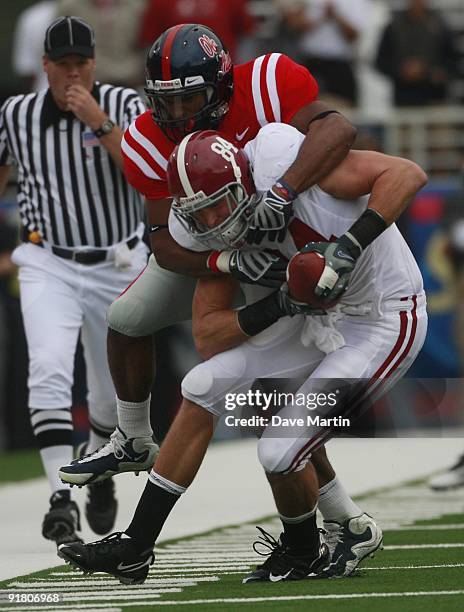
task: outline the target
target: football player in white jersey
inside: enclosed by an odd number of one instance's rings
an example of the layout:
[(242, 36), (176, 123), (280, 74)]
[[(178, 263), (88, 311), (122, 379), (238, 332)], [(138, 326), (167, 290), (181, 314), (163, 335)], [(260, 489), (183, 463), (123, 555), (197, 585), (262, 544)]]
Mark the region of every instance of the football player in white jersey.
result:
[[(366, 151), (352, 151), (334, 172), (298, 197), (285, 240), (277, 247), (285, 257), (313, 250), (325, 255), (325, 266), (316, 289), (326, 309), (316, 311), (293, 300), (285, 287), (276, 291), (244, 285), (248, 304), (238, 312), (231, 307), (238, 283), (226, 275), (199, 279), (193, 305), (193, 328), (197, 347), (206, 360), (187, 374), (182, 383), (183, 404), (164, 442), (127, 532), (90, 545), (74, 544), (60, 546), (59, 555), (86, 571), (105, 571), (127, 582), (144, 582), (153, 558), (153, 546), (176, 501), (192, 482), (204, 456), (218, 416), (225, 414), (227, 397), (249, 390), (258, 377), (282, 378), (303, 374), (305, 381), (297, 393), (308, 395), (321, 380), (348, 379), (365, 381), (364, 394), (377, 397), (403, 376), (417, 355), (425, 339), (427, 319), (421, 275), (411, 253), (394, 222), (427, 179), (423, 171), (411, 161)], [(173, 152), (168, 169), (168, 179), (174, 199), (169, 231), (182, 246), (196, 250), (243, 248), (255, 193), (267, 189), (294, 159), (303, 137), (290, 126), (271, 124), (262, 129), (256, 139), (240, 150), (219, 134), (209, 131), (187, 136)], [(273, 554), (244, 581), (301, 579), (321, 572), (328, 561), (326, 546), (320, 544), (315, 517), (318, 493), (317, 479), (309, 459), (312, 453), (334, 434), (333, 428), (306, 423), (290, 436), (275, 437), (268, 424), (258, 444), (258, 455), (272, 488), (285, 531), (277, 542), (264, 533)], [(373, 542), (360, 541), (351, 559), (345, 562), (342, 574), (350, 574), (362, 558), (362, 550)], [(337, 575), (339, 555), (335, 549), (326, 576)], [(279, 413), (288, 416), (298, 407), (290, 403)], [(361, 524), (353, 518), (352, 533), (364, 531)]]

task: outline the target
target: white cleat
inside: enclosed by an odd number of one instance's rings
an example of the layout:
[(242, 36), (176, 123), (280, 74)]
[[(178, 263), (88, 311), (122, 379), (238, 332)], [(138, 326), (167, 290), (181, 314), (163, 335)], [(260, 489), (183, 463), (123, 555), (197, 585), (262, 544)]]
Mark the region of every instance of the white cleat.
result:
[(120, 473), (129, 472), (137, 472), (151, 469), (159, 450), (158, 446), (151, 437), (129, 438), (117, 427), (107, 443), (92, 453), (83, 456), (60, 468), (59, 477), (63, 482), (80, 486), (101, 481)]
[(331, 564), (322, 572), (321, 577), (336, 578), (351, 575), (363, 560), (368, 556), (373, 557), (376, 551), (383, 549), (383, 535), (381, 529), (369, 515), (363, 513), (362, 515), (348, 519), (342, 523), (331, 521), (324, 521), (323, 526), (325, 532), (324, 539), (329, 548), (331, 555)]

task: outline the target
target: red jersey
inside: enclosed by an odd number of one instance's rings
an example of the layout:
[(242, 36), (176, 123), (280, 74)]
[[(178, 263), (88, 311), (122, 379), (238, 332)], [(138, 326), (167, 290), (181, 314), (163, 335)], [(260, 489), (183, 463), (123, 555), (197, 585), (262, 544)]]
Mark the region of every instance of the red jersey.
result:
[[(269, 123), (276, 122), (289, 123), (297, 111), (317, 98), (318, 88), (317, 83), (307, 69), (291, 60), (288, 56), (276, 53), (271, 53), (234, 67), (234, 87), (227, 114), (220, 123), (219, 130), (224, 133), (238, 146), (242, 147), (256, 136), (261, 127)], [(122, 141), (122, 153), (124, 164), (124, 172), (128, 182), (148, 199), (155, 200), (169, 197), (166, 179), (166, 170), (169, 157), (175, 146), (155, 123), (151, 115), (151, 111), (147, 111), (136, 119), (125, 132)]]

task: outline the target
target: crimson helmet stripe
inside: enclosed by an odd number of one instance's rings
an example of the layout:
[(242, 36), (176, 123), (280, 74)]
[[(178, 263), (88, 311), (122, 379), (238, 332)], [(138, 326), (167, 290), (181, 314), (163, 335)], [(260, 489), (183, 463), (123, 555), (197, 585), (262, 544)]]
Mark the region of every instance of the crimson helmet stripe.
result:
[(181, 142), (178, 147), (177, 160), (177, 169), (180, 180), (184, 191), (187, 197), (192, 197), (195, 193), (190, 182), (186, 169), (185, 160), (185, 153), (187, 145), (190, 139), (195, 133), (187, 135)]
[(171, 50), (177, 33), (185, 24), (180, 24), (170, 29), (168, 34), (163, 45), (162, 54), (162, 74), (163, 80), (167, 81), (172, 79), (171, 66), (171, 62), (170, 58), (171, 54)]

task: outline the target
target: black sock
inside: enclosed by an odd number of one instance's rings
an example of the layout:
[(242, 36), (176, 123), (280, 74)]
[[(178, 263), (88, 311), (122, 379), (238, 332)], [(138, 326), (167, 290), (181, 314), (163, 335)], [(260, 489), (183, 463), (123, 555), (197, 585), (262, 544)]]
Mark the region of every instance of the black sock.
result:
[(135, 547), (141, 552), (153, 547), (160, 532), (166, 520), (180, 495), (166, 490), (148, 480), (138, 504), (135, 513), (129, 526), (124, 532), (134, 540)]
[(307, 552), (311, 551), (318, 552), (320, 540), (319, 532), (317, 527), (316, 518), (316, 514), (314, 511), (314, 514), (306, 518), (300, 523), (287, 522), (281, 517), (282, 524), (284, 529), (285, 543), (294, 550)]

